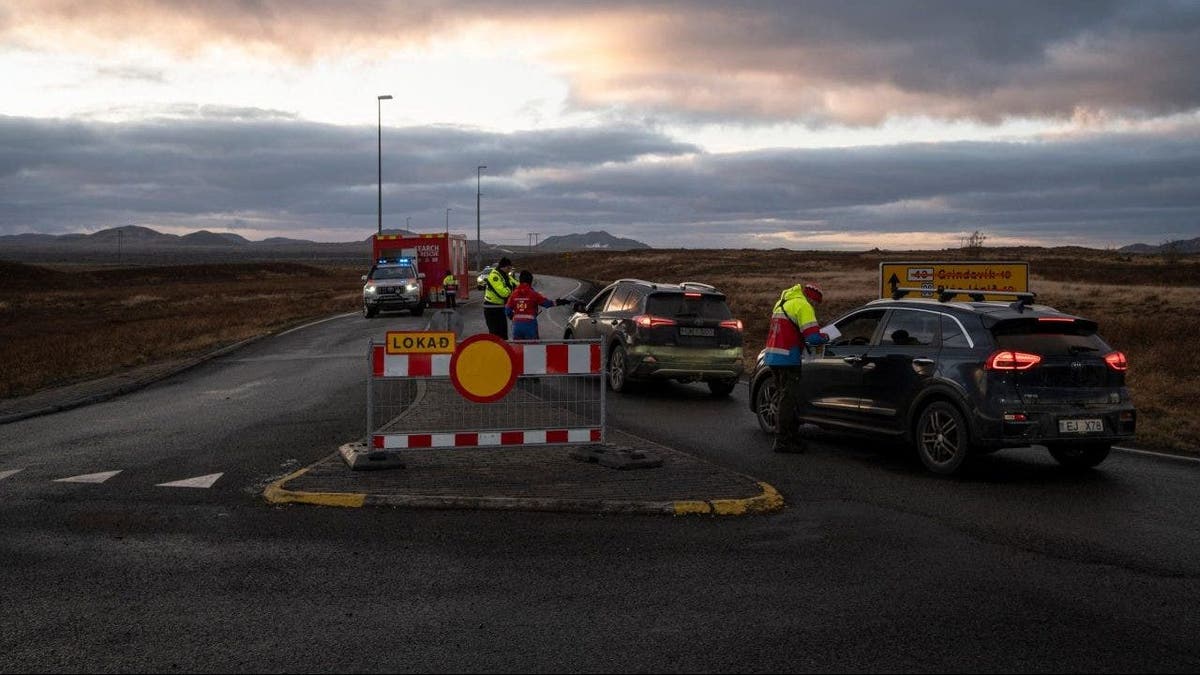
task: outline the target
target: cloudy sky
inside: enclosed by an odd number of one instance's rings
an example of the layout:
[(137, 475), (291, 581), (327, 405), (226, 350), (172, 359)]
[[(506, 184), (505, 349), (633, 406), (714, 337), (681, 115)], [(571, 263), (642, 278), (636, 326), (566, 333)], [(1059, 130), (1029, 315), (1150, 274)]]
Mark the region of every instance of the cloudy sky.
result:
[(1200, 236), (1200, 2), (847, 1), (816, 2), (389, 0), (3, 0), (0, 20), (0, 234), (85, 232), (128, 223), (180, 234), (200, 229), (235, 232), (250, 239), (283, 236), (328, 241), (360, 240), (377, 229), (377, 135), (382, 125), (383, 226), (440, 232), (445, 224), (474, 238), (477, 165), (482, 171), (483, 239), (516, 245), (558, 234), (603, 230), (658, 246), (838, 249), (953, 247), (977, 230), (992, 244), (1119, 246)]

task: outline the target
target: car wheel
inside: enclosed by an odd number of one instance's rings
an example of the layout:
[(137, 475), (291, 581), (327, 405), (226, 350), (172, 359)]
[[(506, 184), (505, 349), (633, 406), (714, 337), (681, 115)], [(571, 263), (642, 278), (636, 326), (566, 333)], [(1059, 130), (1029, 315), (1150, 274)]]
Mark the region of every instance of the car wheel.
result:
[(711, 380), (707, 382), (708, 387), (712, 396), (717, 398), (721, 398), (729, 396), (737, 385), (738, 381), (736, 378), (725, 380)]
[(1072, 469), (1085, 469), (1095, 467), (1104, 461), (1110, 453), (1111, 448), (1110, 444), (1092, 444), (1088, 445), (1064, 445), (1058, 446), (1054, 445), (1048, 446), (1049, 453), (1062, 465)]
[(613, 347), (609, 356), (608, 371), (608, 376), (609, 388), (616, 393), (629, 390), (628, 375), (628, 366), (626, 352), (622, 345), (618, 344)]
[(363, 313), (364, 317), (369, 319), (375, 317), (378, 311), (377, 308), (371, 307), (365, 304), (363, 308)]
[(953, 404), (943, 401), (935, 401), (925, 408), (919, 416), (914, 436), (918, 455), (924, 465), (932, 472), (944, 475), (952, 474), (960, 470), (969, 457), (971, 450), (970, 434), (964, 417)]
[(755, 413), (760, 427), (765, 433), (772, 434), (777, 433), (779, 394), (773, 377), (767, 376), (754, 394)]

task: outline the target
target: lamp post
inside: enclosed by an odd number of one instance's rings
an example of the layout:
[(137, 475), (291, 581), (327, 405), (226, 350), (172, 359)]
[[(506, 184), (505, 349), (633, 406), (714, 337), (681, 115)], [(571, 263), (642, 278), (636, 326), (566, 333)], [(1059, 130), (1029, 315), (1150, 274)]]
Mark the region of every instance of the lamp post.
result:
[(410, 231), (411, 231), (411, 217), (406, 217), (406, 229)]
[(449, 232), (449, 215), (452, 209), (450, 208), (446, 208), (446, 221), (445, 232), (448, 238)]
[(481, 171), (487, 168), (486, 165), (479, 165), (477, 168), (477, 207), (476, 211), (477, 215), (477, 242), (476, 249), (477, 265), (476, 270), (482, 270), (481, 253), (480, 218), (480, 191)]
[(382, 231), (382, 166), (381, 143), (381, 104), (382, 100), (391, 100), (393, 95), (379, 95), (377, 98), (377, 120), (378, 124), (377, 128), (378, 132), (377, 144), (378, 170), (378, 183), (377, 234), (381, 235)]

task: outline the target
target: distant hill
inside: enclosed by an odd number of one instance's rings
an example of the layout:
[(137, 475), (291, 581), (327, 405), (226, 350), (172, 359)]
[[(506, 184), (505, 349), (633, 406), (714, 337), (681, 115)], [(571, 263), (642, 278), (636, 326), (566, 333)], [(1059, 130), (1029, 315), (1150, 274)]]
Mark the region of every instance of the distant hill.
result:
[(582, 250), (590, 250), (595, 249), (619, 251), (643, 249), (650, 249), (650, 246), (632, 239), (616, 237), (604, 231), (593, 231), (585, 234), (579, 234), (561, 235), (548, 237), (539, 243), (535, 248), (540, 252)]
[(1187, 240), (1177, 240), (1158, 245), (1150, 245), (1142, 243), (1133, 244), (1120, 248), (1119, 251), (1124, 253), (1141, 254), (1161, 254), (1167, 252), (1172, 252), (1180, 254), (1200, 253), (1200, 237)]
[(248, 245), (252, 242), (239, 235), (231, 233), (215, 233), (205, 230), (201, 230), (180, 237), (180, 242), (192, 245), (217, 246), (232, 245), (239, 246)]

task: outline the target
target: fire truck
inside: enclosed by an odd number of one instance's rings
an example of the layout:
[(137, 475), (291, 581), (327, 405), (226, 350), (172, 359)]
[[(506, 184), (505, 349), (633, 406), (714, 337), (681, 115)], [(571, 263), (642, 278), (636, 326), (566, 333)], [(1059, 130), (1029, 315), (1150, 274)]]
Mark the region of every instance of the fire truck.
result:
[(416, 261), (418, 271), (424, 274), (424, 287), (426, 307), (445, 307), (445, 292), (442, 282), (447, 271), (451, 271), (458, 280), (458, 303), (469, 299), (469, 291), (472, 286), (467, 276), (468, 246), (466, 235), (457, 234), (434, 233), (402, 235), (378, 234), (372, 237), (373, 265), (384, 259), (408, 258)]

